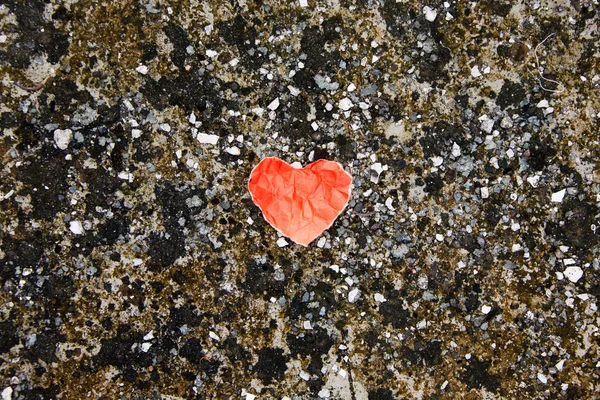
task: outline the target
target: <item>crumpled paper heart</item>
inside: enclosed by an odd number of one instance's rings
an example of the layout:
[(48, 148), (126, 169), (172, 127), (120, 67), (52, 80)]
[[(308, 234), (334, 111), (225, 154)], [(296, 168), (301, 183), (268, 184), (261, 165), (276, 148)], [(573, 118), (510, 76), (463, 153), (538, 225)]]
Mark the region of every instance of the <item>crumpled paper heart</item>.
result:
[(319, 160), (301, 169), (294, 168), (289, 164), (275, 157), (270, 157), (262, 160), (251, 172), (248, 188), (254, 202), (261, 210), (266, 220), (278, 231), (296, 243), (306, 246), (324, 231), (329, 228), (346, 206), (349, 198), (352, 178), (339, 163), (326, 160)]

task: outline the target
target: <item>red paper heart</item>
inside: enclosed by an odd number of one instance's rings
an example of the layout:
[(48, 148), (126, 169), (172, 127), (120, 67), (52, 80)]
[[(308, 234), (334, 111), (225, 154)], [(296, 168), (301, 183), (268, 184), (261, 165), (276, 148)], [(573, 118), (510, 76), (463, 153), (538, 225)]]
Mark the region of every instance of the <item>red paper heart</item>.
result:
[(352, 178), (342, 167), (339, 163), (325, 160), (319, 160), (301, 169), (297, 169), (277, 158), (271, 157), (262, 160), (251, 172), (248, 188), (254, 202), (261, 210), (266, 220), (277, 230), (296, 243), (306, 246), (324, 231), (329, 228), (348, 203)]

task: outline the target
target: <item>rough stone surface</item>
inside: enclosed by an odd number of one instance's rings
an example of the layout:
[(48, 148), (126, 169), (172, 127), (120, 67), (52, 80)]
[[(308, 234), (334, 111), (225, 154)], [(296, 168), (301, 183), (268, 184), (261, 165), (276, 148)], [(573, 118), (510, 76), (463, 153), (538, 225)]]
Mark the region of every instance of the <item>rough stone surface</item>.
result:
[[(113, 1), (5, 0), (0, 7), (0, 393), (13, 399), (99, 399), (104, 398), (253, 399), (445, 399), (472, 398), (567, 399), (600, 397), (598, 297), (600, 293), (599, 237), (600, 6), (597, 1), (398, 1), (394, 0), (258, 1)], [(278, 245), (278, 235), (264, 220), (246, 189), (250, 170), (267, 155), (304, 165), (321, 158), (339, 161), (354, 178), (349, 206), (326, 232), (308, 247)]]

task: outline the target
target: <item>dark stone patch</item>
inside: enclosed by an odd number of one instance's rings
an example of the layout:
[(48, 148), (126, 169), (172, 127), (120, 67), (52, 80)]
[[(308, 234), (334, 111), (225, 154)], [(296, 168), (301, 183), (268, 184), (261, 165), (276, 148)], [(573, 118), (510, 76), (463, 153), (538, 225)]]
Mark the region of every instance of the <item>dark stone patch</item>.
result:
[(257, 32), (255, 27), (259, 21), (248, 22), (242, 15), (238, 14), (234, 19), (217, 23), (216, 27), (221, 38), (229, 45), (236, 46), (240, 56), (240, 62), (244, 67), (252, 70), (256, 70), (260, 68), (266, 59), (263, 54), (257, 51), (254, 44), (257, 37)]
[(421, 82), (432, 82), (437, 83), (446, 79), (447, 79), (447, 72), (445, 68), (450, 61), (452, 57), (450, 50), (442, 45), (437, 44), (431, 54), (426, 55), (426, 57), (422, 58), (419, 64), (419, 69), (420, 73), (418, 79)]
[(95, 357), (96, 362), (101, 366), (110, 365), (120, 368), (124, 366), (128, 360), (131, 350), (131, 346), (135, 343), (131, 340), (125, 340), (118, 337), (106, 340), (103, 340), (100, 351)]
[(215, 359), (211, 359), (207, 360), (206, 358), (202, 358), (200, 363), (201, 369), (205, 374), (209, 375), (213, 375), (217, 374), (222, 363), (219, 360)]
[(142, 52), (142, 55), (141, 60), (143, 63), (147, 63), (152, 60), (158, 56), (158, 51), (156, 43), (148, 42), (146, 43), (140, 44), (140, 48)]
[(169, 329), (173, 331), (177, 330), (178, 331), (181, 326), (186, 325), (189, 327), (194, 327), (199, 326), (203, 318), (204, 317), (200, 314), (195, 306), (189, 304), (185, 304), (179, 307), (170, 307), (169, 319), (167, 323), (169, 327)]
[(258, 377), (263, 383), (268, 384), (274, 381), (281, 381), (284, 377), (285, 372), (287, 369), (286, 363), (289, 358), (283, 355), (283, 349), (277, 348), (265, 348), (258, 351), (259, 360), (254, 367)]
[(394, 397), (393, 392), (389, 389), (384, 389), (380, 388), (378, 389), (372, 390), (368, 392), (368, 400), (396, 400), (396, 397)]
[(2, 3), (9, 7), (15, 16), (19, 26), (17, 31), (19, 34), (16, 40), (10, 44), (6, 50), (0, 51), (0, 63), (8, 63), (13, 67), (19, 69), (25, 69), (30, 65), (32, 58), (43, 53), (47, 54), (49, 63), (55, 64), (59, 61), (61, 57), (67, 53), (69, 46), (69, 39), (68, 35), (55, 28), (52, 22), (44, 20), (43, 14), (45, 9), (45, 4), (43, 0), (33, 0), (24, 2), (17, 0), (7, 0)]
[(203, 348), (199, 339), (195, 338), (189, 338), (183, 346), (179, 351), (179, 355), (187, 359), (190, 363), (199, 365), (203, 356), (204, 356)]
[(123, 308), (127, 308), (131, 304), (137, 307), (141, 313), (145, 307), (146, 292), (146, 288), (142, 281), (138, 280), (131, 282), (127, 279), (128, 280), (123, 279), (123, 284), (119, 288), (119, 292), (124, 300), (122, 304), (123, 304)]
[(18, 331), (14, 324), (13, 320), (5, 320), (0, 322), (0, 354), (8, 352), (15, 345), (19, 344), (19, 340)]
[(64, 211), (68, 204), (66, 197), (68, 185), (67, 178), (71, 161), (65, 160), (63, 152), (47, 144), (35, 155), (27, 159), (23, 166), (17, 170), (17, 178), (30, 186), (29, 190), (25, 188), (24, 192), (31, 195), (31, 204), (32, 206), (31, 215), (34, 219), (51, 220), (55, 217), (57, 213)]
[(147, 240), (148, 249), (146, 254), (150, 257), (149, 264), (149, 268), (154, 271), (159, 271), (174, 264), (177, 259), (185, 254), (185, 239), (182, 231), (180, 230), (171, 229), (171, 230), (162, 233), (156, 232), (152, 232), (149, 236)]
[(528, 151), (529, 149), (530, 154), (527, 160), (528, 165), (535, 171), (542, 171), (553, 162), (554, 158), (556, 155), (556, 150), (549, 144), (545, 143), (538, 139), (534, 139), (529, 142)]
[(251, 359), (252, 355), (248, 350), (238, 343), (236, 338), (232, 337), (228, 337), (223, 343), (224, 352), (231, 361), (232, 362), (239, 361), (243, 361), (245, 362)]
[(188, 56), (186, 48), (191, 45), (187, 32), (180, 26), (170, 21), (163, 29), (166, 35), (172, 44), (173, 45), (173, 49), (170, 54), (171, 62), (181, 70), (185, 69), (186, 61)]
[(427, 343), (421, 351), (421, 354), (426, 365), (430, 367), (437, 365), (441, 362), (441, 342), (436, 340), (432, 340)]
[(440, 175), (436, 173), (425, 178), (425, 186), (424, 191), (433, 195), (439, 195), (441, 190), (444, 186), (444, 181)]
[(342, 58), (336, 45), (334, 50), (327, 49), (326, 45), (332, 45), (339, 37), (344, 24), (340, 16), (335, 16), (326, 20), (321, 24), (308, 27), (304, 30), (301, 42), (301, 52), (307, 55), (305, 62), (305, 67), (313, 71), (313, 75), (322, 72), (328, 73), (336, 71)]
[(135, 334), (126, 336), (122, 331), (116, 336), (110, 339), (102, 340), (101, 348), (98, 354), (94, 357), (94, 361), (100, 366), (112, 365), (122, 370), (124, 375), (124, 379), (128, 379), (132, 378), (134, 381), (137, 374), (136, 369), (141, 368), (146, 368), (152, 365), (153, 349), (151, 348), (149, 352), (143, 352), (138, 348), (134, 350), (132, 347), (134, 343), (138, 343), (142, 341), (142, 334)]
[[(324, 307), (327, 312), (333, 309), (336, 301), (335, 299), (333, 286), (325, 282), (321, 282), (314, 286), (309, 286), (294, 296), (286, 310), (286, 315), (293, 321), (297, 320), (308, 313), (312, 313), (314, 318), (319, 319), (321, 318), (317, 311)], [(313, 292), (314, 294), (313, 298), (309, 301), (302, 301), (304, 293), (310, 293)], [(319, 309), (309, 308), (309, 304), (313, 303), (314, 302), (319, 304)]]
[(285, 283), (287, 279), (283, 281), (278, 281), (274, 279), (274, 275), (275, 269), (270, 263), (260, 264), (253, 260), (249, 260), (246, 264), (246, 270), (245, 281), (243, 285), (244, 288), (252, 293), (259, 294), (264, 294), (266, 298), (275, 297), (279, 297), (283, 295), (285, 291)]
[(326, 330), (320, 327), (318, 327), (311, 332), (304, 333), (303, 336), (290, 333), (286, 334), (286, 342), (290, 350), (290, 352), (293, 357), (299, 356), (308, 356), (319, 357), (324, 354), (326, 354), (334, 343), (333, 339), (328, 334)]
[(59, 384), (53, 384), (46, 388), (39, 386), (41, 387), (26, 388), (19, 392), (19, 399), (28, 400), (43, 400), (56, 399), (61, 394), (61, 390)]
[(114, 193), (118, 190), (122, 183), (122, 181), (102, 167), (94, 169), (83, 169), (80, 173), (81, 180), (87, 184), (88, 192), (85, 199), (86, 203), (86, 211), (88, 214), (97, 213), (96, 207), (100, 207), (104, 209), (111, 207), (115, 201), (114, 197)]
[(424, 345), (418, 341), (414, 343), (412, 348), (404, 346), (401, 351), (403, 358), (415, 365), (421, 365), (423, 364), (429, 367), (437, 366), (441, 361), (441, 345), (439, 341), (432, 340)]
[(70, 276), (63, 275), (63, 276), (52, 274), (48, 278), (44, 283), (42, 290), (42, 295), (46, 298), (53, 310), (64, 312), (66, 312), (71, 304), (70, 299), (74, 296), (76, 289), (73, 280)]
[(497, 392), (500, 386), (500, 378), (497, 376), (489, 373), (488, 369), (490, 365), (490, 361), (481, 361), (476, 358), (472, 358), (469, 363), (465, 366), (465, 370), (460, 379), (470, 388), (475, 389), (479, 389), (483, 387), (492, 392)]
[(2, 240), (1, 248), (5, 255), (4, 259), (0, 259), (0, 277), (2, 284), (15, 277), (15, 268), (35, 267), (39, 263), (44, 252), (44, 244), (40, 237), (31, 237), (26, 239), (20, 240), (15, 239), (10, 236), (5, 236)]
[(386, 0), (380, 11), (386, 23), (387, 30), (391, 35), (397, 39), (405, 39), (409, 28), (412, 22), (416, 19), (417, 15), (414, 9), (409, 4), (397, 2), (394, 0)]
[(584, 202), (575, 198), (569, 199), (563, 203), (562, 210), (565, 214), (565, 223), (562, 229), (567, 243), (572, 246), (582, 250), (588, 250), (593, 248), (598, 243), (599, 235), (592, 230), (591, 227), (594, 223), (597, 227), (598, 221), (594, 218), (598, 212), (598, 208), (593, 204)]
[(486, 0), (481, 3), (480, 4), (483, 10), (490, 12), (495, 15), (505, 18), (510, 12), (512, 8), (513, 4), (511, 1), (501, 0), (500, 1), (496, 0)]
[(56, 356), (56, 350), (59, 344), (65, 340), (65, 337), (53, 331), (43, 332), (44, 333), (37, 334), (36, 341), (32, 348), (28, 350), (25, 357), (33, 361), (41, 360), (47, 363), (55, 362), (59, 360)]
[(401, 298), (397, 292), (398, 291), (392, 291), (389, 296), (384, 296), (389, 299), (389, 300), (379, 305), (379, 311), (383, 318), (383, 324), (391, 324), (393, 328), (402, 329), (413, 324), (413, 318), (409, 310), (403, 308)]
[[(18, 141), (15, 146), (18, 151), (22, 153), (28, 153), (35, 150), (44, 139), (46, 137), (46, 133), (42, 129), (35, 125), (25, 120), (20, 121), (14, 121), (17, 125), (17, 129), (15, 131), (15, 136)], [(5, 139), (8, 141), (8, 137)]]
[(522, 101), (526, 99), (527, 94), (523, 86), (519, 83), (510, 81), (511, 80), (505, 80), (499, 94), (496, 99), (497, 105), (504, 109), (512, 107), (518, 107)]
[(201, 76), (195, 72), (188, 72), (182, 71), (180, 75), (174, 76), (163, 76), (157, 81), (147, 76), (140, 90), (152, 105), (159, 110), (163, 110), (169, 106), (178, 106), (188, 113), (192, 111), (197, 110), (202, 113), (207, 113), (207, 120), (218, 117), (222, 113), (223, 99), (219, 96), (220, 88), (220, 84), (218, 80), (210, 77), (206, 73)]
[(72, 116), (77, 111), (78, 107), (86, 103), (93, 106), (96, 102), (88, 91), (79, 89), (74, 81), (66, 78), (58, 77), (46, 83), (40, 94), (38, 105), (42, 123), (40, 125), (48, 123), (53, 123), (64, 124), (63, 116), (66, 115)]
[(121, 236), (125, 238), (129, 232), (129, 222), (125, 216), (116, 215), (112, 218), (108, 220), (104, 223), (98, 226), (96, 230), (97, 234), (97, 245), (112, 245), (116, 243)]
[(432, 126), (424, 127), (424, 135), (419, 139), (425, 158), (428, 158), (441, 155), (450, 152), (453, 145), (455, 143), (462, 147), (465, 140), (465, 134), (462, 128), (443, 121), (441, 121)]

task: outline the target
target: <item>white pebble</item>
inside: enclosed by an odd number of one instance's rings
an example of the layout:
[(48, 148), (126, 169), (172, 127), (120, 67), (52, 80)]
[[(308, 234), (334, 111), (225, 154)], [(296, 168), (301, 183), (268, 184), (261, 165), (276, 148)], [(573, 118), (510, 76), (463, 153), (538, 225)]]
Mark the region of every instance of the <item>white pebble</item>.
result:
[(277, 245), (280, 247), (284, 247), (289, 245), (289, 243), (285, 240), (286, 239), (282, 237), (277, 240)]
[(350, 110), (353, 106), (353, 105), (352, 101), (348, 98), (344, 98), (339, 101), (338, 106), (341, 110), (346, 111)]
[(348, 294), (348, 301), (351, 303), (353, 303), (357, 301), (360, 297), (360, 290), (357, 288), (353, 288)]
[(220, 338), (215, 332), (211, 331), (209, 331), (209, 337), (214, 340), (219, 342)]
[(147, 352), (149, 350), (152, 345), (152, 344), (148, 342), (144, 342), (141, 346), (141, 350), (144, 352)]
[(388, 300), (384, 297), (385, 296), (379, 293), (376, 293), (374, 296), (374, 300), (377, 302), (382, 303), (387, 301)]
[(68, 146), (73, 136), (72, 131), (69, 129), (61, 130), (63, 129), (56, 129), (54, 132), (54, 140), (56, 144), (59, 149), (63, 150), (67, 149)]
[(308, 0), (299, 0), (300, 6), (303, 7), (308, 7)]
[(527, 182), (533, 187), (537, 187), (540, 179), (540, 177), (539, 175), (535, 175), (527, 178)]
[(452, 149), (452, 155), (455, 157), (459, 157), (461, 154), (461, 150), (460, 146), (456, 143), (454, 143)]
[(225, 150), (226, 153), (236, 156), (241, 154), (241, 150), (237, 147), (233, 146), (231, 147), (227, 147)]
[(202, 133), (199, 133), (196, 138), (200, 143), (216, 145), (218, 142), (219, 137), (218, 135), (214, 135)]
[(480, 71), (478, 66), (477, 65), (471, 68), (471, 76), (475, 78), (482, 76), (482, 73)]
[(425, 18), (430, 22), (432, 22), (436, 19), (437, 15), (437, 11), (428, 6), (424, 6), (423, 9), (423, 13), (425, 14)]
[(482, 313), (487, 315), (491, 310), (492, 309), (491, 307), (487, 305), (483, 305), (481, 308), (481, 311)]
[(216, 51), (209, 49), (207, 50), (206, 51), (206, 56), (210, 58), (214, 58), (218, 53)]
[(434, 167), (438, 167), (442, 165), (444, 161), (443, 157), (439, 156), (435, 156), (430, 158)]
[(551, 201), (554, 202), (560, 203), (562, 202), (566, 192), (566, 189), (563, 189), (559, 191), (552, 194)]
[(347, 88), (348, 93), (349, 92), (353, 92), (356, 88), (356, 86), (352, 83), (350, 83)]
[(7, 387), (1, 392), (2, 400), (11, 400), (12, 398), (13, 390), (11, 387)]
[(550, 105), (549, 104), (548, 100), (544, 99), (537, 103), (537, 108), (546, 108)]
[(70, 225), (69, 228), (71, 232), (77, 235), (80, 235), (84, 233), (83, 225), (82, 225), (81, 221), (76, 220), (74, 221), (70, 221)]
[(541, 383), (546, 384), (547, 382), (547, 377), (541, 373), (538, 373), (537, 376), (538, 379)]
[(567, 267), (564, 271), (564, 276), (572, 282), (575, 283), (579, 281), (582, 278), (583, 274), (583, 270), (578, 266), (569, 266), (571, 267)]
[(393, 199), (390, 197), (388, 197), (385, 202), (385, 206), (391, 211), (395, 211), (395, 208), (393, 206)]
[(268, 109), (274, 111), (279, 107), (280, 103), (279, 98), (275, 98), (267, 107)]
[(146, 75), (148, 72), (148, 67), (144, 65), (139, 65), (135, 70), (139, 73), (143, 75)]
[(293, 96), (298, 96), (300, 94), (300, 90), (290, 85), (287, 87), (290, 92)]

